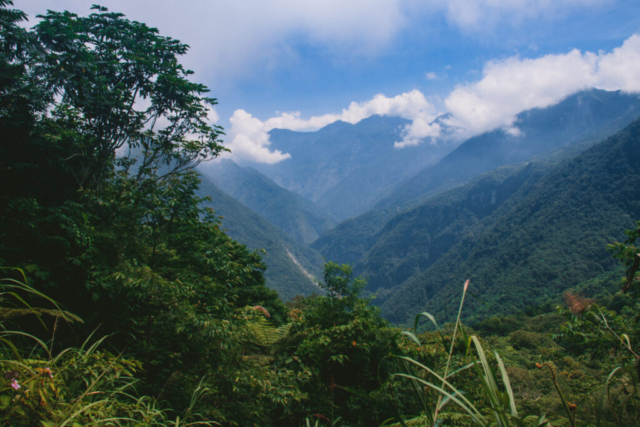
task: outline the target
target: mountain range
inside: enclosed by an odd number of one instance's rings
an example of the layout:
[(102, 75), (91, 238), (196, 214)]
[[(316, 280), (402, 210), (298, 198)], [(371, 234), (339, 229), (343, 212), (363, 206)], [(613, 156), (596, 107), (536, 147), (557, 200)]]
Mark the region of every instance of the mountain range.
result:
[(322, 259), (353, 264), (355, 273), (368, 279), (367, 292), (375, 295), (385, 317), (395, 323), (403, 323), (424, 309), (450, 320), (464, 279), (471, 278), (473, 295), (471, 319), (478, 320), (489, 315), (510, 313), (558, 296), (563, 291), (611, 270), (615, 265), (606, 251), (606, 244), (622, 237), (622, 231), (640, 217), (640, 181), (637, 164), (640, 144), (640, 98), (636, 95), (592, 89), (569, 97), (554, 106), (521, 112), (510, 128), (490, 131), (460, 143), (422, 144), (416, 147), (394, 148), (408, 122), (400, 118), (373, 116), (354, 125), (338, 121), (316, 132), (271, 131), (272, 148), (290, 153), (292, 158), (275, 165), (237, 164), (227, 160), (201, 168), (201, 173), (211, 180), (200, 191), (213, 196), (213, 208), (224, 216), (223, 223), (233, 237), (253, 249), (266, 248), (267, 280), (285, 299), (318, 291), (310, 277), (320, 277)]
[(558, 104), (542, 109), (536, 109), (520, 113), (514, 124), (522, 133), (516, 136), (501, 129), (485, 133), (467, 140), (437, 163), (427, 167), (397, 187), (390, 196), (380, 201), (369, 212), (343, 222), (310, 245), (328, 259), (344, 263), (357, 263), (377, 241), (377, 235), (389, 221), (406, 209), (417, 206), (440, 193), (465, 183), (483, 173), (505, 165), (551, 156), (569, 157), (577, 155), (582, 150), (625, 127), (640, 115), (640, 98), (636, 95), (598, 90), (590, 90), (570, 96)]
[[(471, 278), (471, 291), (479, 298), (468, 301), (475, 317), (509, 313), (540, 302), (551, 295), (560, 295), (563, 291), (616, 267), (616, 263), (606, 249), (607, 244), (622, 240), (624, 230), (631, 228), (640, 214), (640, 119), (622, 131), (573, 158), (555, 164), (529, 164), (501, 175), (494, 172), (475, 182), (405, 214), (396, 220), (396, 227), (405, 221), (414, 221), (403, 226), (434, 232), (431, 246), (436, 253), (435, 260), (425, 259), (423, 267), (400, 283), (382, 304), (383, 314), (391, 320), (402, 324), (424, 308), (444, 319), (453, 319), (464, 280)], [(459, 212), (459, 217), (444, 215), (452, 224), (416, 223), (427, 219), (426, 215), (447, 208)], [(444, 238), (453, 245), (438, 257), (438, 243), (448, 232), (451, 239)], [(419, 239), (407, 239), (402, 246), (411, 248)], [(471, 218), (468, 222), (461, 217), (465, 214)]]
[(242, 164), (254, 167), (279, 185), (310, 200), (337, 220), (342, 221), (368, 211), (374, 204), (391, 193), (396, 185), (438, 160), (454, 147), (455, 143), (422, 144), (401, 149), (394, 148), (394, 142), (401, 140), (403, 129), (411, 122), (397, 117), (373, 116), (354, 124), (337, 121), (315, 132), (297, 132), (279, 129), (275, 129), (270, 132), (271, 149), (279, 150), (290, 154), (291, 158), (276, 164)]

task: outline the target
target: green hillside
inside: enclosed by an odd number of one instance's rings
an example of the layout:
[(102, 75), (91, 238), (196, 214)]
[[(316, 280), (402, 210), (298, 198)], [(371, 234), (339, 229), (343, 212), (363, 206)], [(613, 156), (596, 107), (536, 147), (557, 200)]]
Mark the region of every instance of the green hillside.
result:
[(438, 195), (419, 207), (407, 211), (392, 218), (375, 237), (375, 243), (356, 265), (355, 271), (369, 280), (368, 290), (379, 293), (379, 299), (384, 299), (385, 295), (392, 294), (398, 285), (427, 269), (450, 250), (453, 246), (505, 203), (512, 204), (523, 197), (550, 166), (544, 163), (499, 168), (483, 175), (465, 186)]
[(280, 228), (299, 244), (307, 244), (317, 239), (319, 235), (335, 226), (335, 222), (315, 204), (300, 196), (279, 186), (261, 173), (254, 169), (241, 167), (231, 160), (223, 160), (219, 162), (206, 164), (199, 167), (200, 172), (212, 180), (219, 188), (257, 213), (272, 224)]
[(213, 199), (209, 202), (205, 202), (205, 206), (213, 208), (217, 214), (222, 216), (222, 226), (230, 237), (245, 245), (251, 250), (264, 249), (263, 260), (267, 267), (265, 274), (266, 283), (271, 288), (277, 290), (283, 300), (288, 300), (297, 295), (308, 295), (320, 291), (308, 274), (314, 278), (320, 277), (322, 269), (322, 257), (314, 250), (297, 244), (276, 227), (232, 197), (226, 194), (205, 177), (201, 176), (202, 182), (197, 193), (202, 197), (208, 196)]
[(640, 165), (637, 161), (640, 157), (640, 121), (636, 121), (623, 131), (548, 172), (533, 185), (527, 195), (516, 203), (505, 203), (467, 232), (464, 237), (443, 256), (419, 274), (412, 276), (382, 304), (383, 314), (396, 322), (405, 322), (417, 312), (426, 309), (442, 318), (450, 318), (454, 315), (455, 303), (459, 298), (460, 285), (467, 278), (471, 279), (471, 291), (481, 299), (469, 301), (469, 316), (473, 318), (513, 312), (540, 301), (548, 295), (558, 295), (563, 291), (613, 268), (616, 264), (606, 250), (607, 243), (622, 239), (621, 230), (631, 227), (640, 214)]

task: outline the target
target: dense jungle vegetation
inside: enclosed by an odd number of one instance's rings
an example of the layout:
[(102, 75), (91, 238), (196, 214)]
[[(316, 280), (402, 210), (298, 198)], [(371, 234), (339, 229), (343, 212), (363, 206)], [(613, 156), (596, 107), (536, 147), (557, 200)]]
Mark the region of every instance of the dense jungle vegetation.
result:
[[(207, 122), (208, 107), (217, 103), (178, 61), (189, 47), (159, 34), (157, 30), (97, 6), (86, 18), (67, 12), (49, 12), (30, 30), (21, 26), (27, 17), (8, 0), (0, 0), (0, 327), (0, 424), (10, 426), (154, 425), (287, 426), (468, 425), (531, 426), (548, 425), (640, 425), (638, 286), (640, 223), (609, 250), (622, 263), (620, 270), (595, 276), (565, 296), (565, 302), (551, 302), (505, 317), (488, 317), (470, 326), (461, 323), (470, 282), (452, 284), (460, 303), (454, 322), (441, 325), (428, 313), (419, 314), (410, 332), (391, 325), (362, 293), (366, 282), (353, 276), (351, 266), (326, 262), (318, 294), (285, 303), (265, 285), (262, 257), (229, 238), (221, 228), (219, 218), (197, 194), (201, 180), (192, 168), (223, 153), (222, 129)], [(600, 295), (597, 301), (579, 296), (587, 290)]]

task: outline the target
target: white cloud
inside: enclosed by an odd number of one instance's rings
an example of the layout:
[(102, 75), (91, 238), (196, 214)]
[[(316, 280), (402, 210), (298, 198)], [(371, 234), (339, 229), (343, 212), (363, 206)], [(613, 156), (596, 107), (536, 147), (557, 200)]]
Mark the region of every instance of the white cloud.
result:
[[(609, 52), (583, 52), (573, 50), (565, 54), (548, 55), (537, 58), (521, 58), (517, 56), (485, 63), (481, 80), (455, 88), (445, 100), (446, 109), (451, 115), (442, 123), (455, 129), (454, 138), (466, 138), (501, 127), (508, 133), (515, 136), (521, 135), (520, 130), (514, 126), (516, 115), (524, 110), (548, 107), (579, 91), (591, 88), (640, 92), (640, 35), (633, 35), (619, 47)], [(262, 134), (254, 133), (257, 145), (263, 148), (268, 146), (268, 131), (274, 128), (284, 128), (294, 130), (314, 130), (338, 120), (354, 123), (375, 114), (403, 117), (413, 121), (403, 129), (402, 140), (395, 143), (398, 148), (419, 144), (427, 138), (436, 139), (441, 136), (442, 127), (433, 121), (437, 114), (435, 109), (420, 91), (415, 90), (390, 98), (380, 94), (367, 102), (351, 104), (339, 114), (330, 114), (303, 119), (299, 112), (282, 114), (262, 122), (249, 116), (243, 118), (261, 123)], [(285, 158), (280, 154), (265, 154), (265, 160), (255, 157), (256, 161), (270, 161)], [(245, 134), (236, 130), (235, 122), (231, 128), (234, 135)], [(252, 137), (246, 137), (246, 145)], [(238, 120), (238, 129), (243, 121)]]
[(467, 137), (500, 127), (511, 128), (517, 114), (522, 111), (537, 107), (542, 108), (555, 104), (570, 95), (584, 89), (595, 88), (633, 92), (640, 92), (640, 36), (634, 35), (625, 41), (623, 45), (609, 53), (603, 52), (596, 53), (573, 50), (565, 54), (548, 55), (533, 59), (513, 57), (504, 60), (487, 62), (483, 70), (483, 76), (481, 80), (457, 88), (445, 99), (445, 107), (453, 116), (444, 123), (460, 128), (459, 136)]
[[(386, 46), (404, 26), (407, 19), (403, 4), (408, 0), (322, 0), (226, 1), (194, 0), (179, 2), (171, 0), (101, 0), (99, 4), (115, 11), (124, 13), (129, 19), (144, 22), (159, 29), (160, 34), (176, 38), (191, 46), (189, 53), (182, 61), (185, 65), (210, 82), (223, 80), (234, 81), (238, 76), (284, 65), (295, 57), (294, 45), (300, 41), (325, 48), (334, 53), (345, 53), (351, 55), (374, 55)], [(44, 14), (47, 9), (68, 10), (83, 15), (90, 14), (89, 8), (96, 0), (16, 0), (16, 7), (26, 11), (33, 18), (37, 14)]]
[(434, 116), (425, 115), (414, 119), (411, 124), (406, 126), (403, 133), (403, 140), (394, 142), (394, 147), (399, 148), (404, 148), (404, 147), (417, 145), (422, 142), (425, 138), (430, 137), (433, 139), (439, 137), (441, 129), (439, 123), (433, 123)]
[(622, 90), (628, 92), (640, 92), (640, 35), (637, 34), (632, 36), (624, 42), (622, 46), (613, 50), (610, 54), (600, 54), (598, 64), (597, 74), (598, 76), (598, 87), (608, 90)]
[(525, 20), (543, 18), (547, 19), (565, 15), (570, 12), (588, 7), (596, 7), (609, 2), (613, 0), (564, 0), (560, 1), (554, 0), (437, 0), (433, 3), (439, 3), (444, 10), (448, 21), (453, 25), (467, 31), (483, 31), (501, 25), (517, 26)]
[[(170, 0), (100, 0), (100, 4), (114, 11), (125, 13), (129, 19), (144, 22), (159, 29), (161, 34), (176, 38), (191, 46), (189, 53), (182, 61), (187, 67), (196, 71), (200, 78), (212, 85), (222, 80), (233, 81), (240, 76), (286, 65), (296, 58), (296, 45), (302, 40), (308, 44), (325, 49), (334, 54), (372, 56), (387, 48), (399, 32), (413, 25), (424, 25), (422, 19), (426, 16), (444, 16), (451, 25), (467, 31), (486, 32), (492, 27), (505, 24), (516, 25), (524, 19), (548, 18), (558, 14), (599, 5), (613, 0), (431, 0), (426, 1), (404, 0), (325, 0), (227, 1), (193, 0), (182, 2)], [(32, 18), (37, 14), (45, 13), (46, 9), (67, 10), (83, 15), (90, 13), (89, 8), (96, 0), (16, 0), (16, 7), (25, 10)]]
[(230, 120), (232, 125), (230, 133), (230, 142), (224, 145), (232, 150), (231, 156), (235, 159), (242, 160), (249, 160), (264, 163), (277, 163), (291, 157), (288, 153), (284, 154), (280, 151), (270, 151), (268, 147), (270, 144), (268, 130), (265, 123), (243, 110), (236, 110)]
[(208, 121), (212, 124), (216, 124), (219, 120), (219, 115), (215, 108), (211, 106), (207, 106), (207, 117)]
[(278, 116), (261, 121), (243, 110), (236, 110), (231, 119), (230, 141), (226, 146), (231, 149), (233, 158), (266, 163), (276, 163), (290, 157), (288, 153), (284, 154), (278, 151), (269, 151), (269, 131), (276, 128), (287, 129), (299, 131), (312, 131), (339, 120), (354, 124), (373, 115), (382, 115), (402, 117), (413, 121), (402, 132), (403, 139), (395, 144), (399, 147), (418, 144), (422, 138), (438, 136), (440, 126), (431, 123), (436, 116), (434, 107), (429, 103), (421, 92), (416, 89), (391, 98), (380, 94), (374, 96), (371, 100), (361, 103), (353, 102), (339, 114), (328, 114), (320, 116), (314, 116), (307, 119), (301, 118), (300, 112), (283, 113)]
[(426, 71), (425, 76), (428, 80), (432, 80), (437, 79), (437, 74), (434, 72), (427, 72)]

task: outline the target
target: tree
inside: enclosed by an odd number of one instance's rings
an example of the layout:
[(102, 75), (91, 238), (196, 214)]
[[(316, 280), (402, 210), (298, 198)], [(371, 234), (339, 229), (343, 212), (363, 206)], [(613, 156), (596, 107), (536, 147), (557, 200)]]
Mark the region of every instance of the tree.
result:
[(381, 383), (388, 375), (382, 360), (397, 350), (398, 330), (391, 328), (381, 316), (379, 308), (371, 305), (371, 298), (361, 298), (360, 293), (367, 282), (361, 278), (352, 278), (352, 266), (327, 262), (324, 267), (324, 282), (318, 285), (327, 291), (326, 295), (305, 298), (302, 302), (303, 308), (302, 313), (292, 325), (291, 334), (283, 343), (284, 359), (294, 366), (311, 370), (313, 377), (303, 388), (309, 394), (309, 414), (317, 413), (334, 421), (339, 418), (348, 425), (378, 425), (393, 413), (391, 396), (387, 393), (381, 393)]
[(625, 233), (627, 237), (623, 243), (617, 242), (610, 245), (607, 247), (622, 264), (628, 267), (626, 271), (626, 276), (624, 280), (623, 291), (625, 293), (629, 291), (633, 284), (639, 281), (638, 273), (640, 273), (640, 248), (635, 245), (636, 240), (640, 239), (640, 220), (636, 224), (636, 229), (627, 230)]
[(233, 377), (242, 349), (238, 336), (247, 320), (241, 310), (246, 305), (261, 305), (282, 320), (286, 313), (278, 295), (264, 286), (264, 266), (258, 254), (235, 242), (220, 229), (219, 218), (195, 194), (200, 180), (192, 168), (202, 161), (216, 157), (226, 149), (219, 143), (222, 129), (207, 122), (208, 109), (216, 103), (205, 86), (188, 81), (192, 72), (183, 68), (178, 59), (189, 48), (178, 41), (159, 35), (157, 30), (97, 6), (88, 17), (50, 10), (32, 30), (23, 30), (17, 24), (26, 15), (9, 9), (10, 1), (0, 0), (0, 47), (2, 74), (0, 93), (0, 133), (3, 137), (0, 149), (0, 179), (16, 184), (0, 195), (0, 266), (22, 267), (27, 273), (30, 285), (46, 293), (85, 320), (84, 329), (58, 329), (55, 343), (74, 341), (99, 327), (100, 334), (112, 334), (108, 344), (143, 363), (145, 378), (138, 388), (169, 402), (177, 411), (188, 407), (192, 393), (206, 376), (204, 387), (221, 391), (215, 404), (234, 398)]

